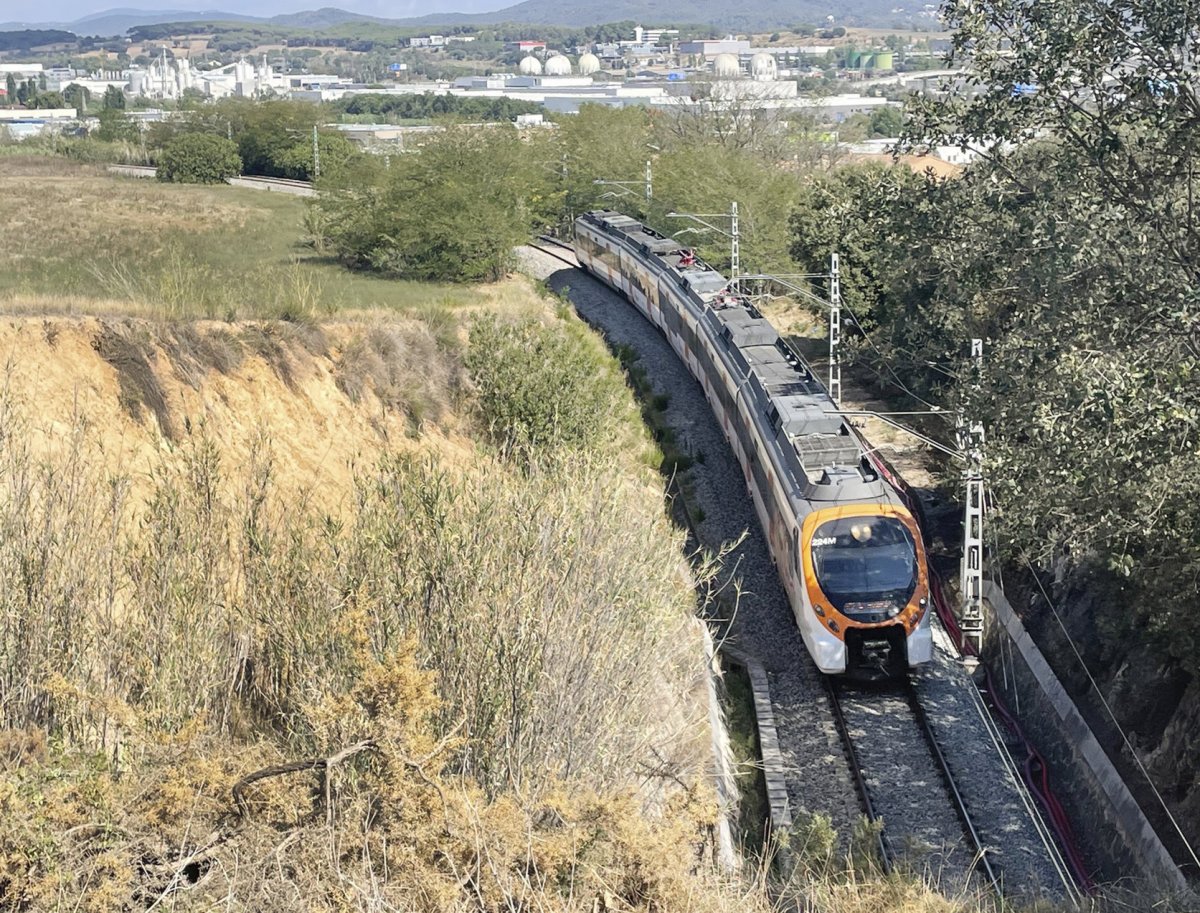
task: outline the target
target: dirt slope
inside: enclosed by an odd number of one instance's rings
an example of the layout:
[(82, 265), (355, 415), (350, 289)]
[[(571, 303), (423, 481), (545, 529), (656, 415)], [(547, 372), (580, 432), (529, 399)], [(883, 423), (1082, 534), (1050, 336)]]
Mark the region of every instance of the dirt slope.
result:
[(35, 456), (49, 457), (73, 446), (75, 428), (86, 427), (86, 446), (100, 454), (107, 469), (129, 475), (135, 488), (146, 481), (163, 454), (201, 427), (217, 443), (227, 466), (246, 465), (254, 448), (269, 440), (281, 484), (312, 490), (318, 504), (331, 510), (348, 490), (354, 467), (373, 460), (382, 448), (414, 448), (434, 448), (448, 458), (465, 458), (470, 448), (451, 406), (460, 379), (427, 326), (418, 322), (331, 325), (315, 328), (256, 323), (168, 325), (130, 319), (56, 318), (8, 318), (0, 321), (0, 370), (6, 402), (19, 406), (30, 422), (23, 431)]

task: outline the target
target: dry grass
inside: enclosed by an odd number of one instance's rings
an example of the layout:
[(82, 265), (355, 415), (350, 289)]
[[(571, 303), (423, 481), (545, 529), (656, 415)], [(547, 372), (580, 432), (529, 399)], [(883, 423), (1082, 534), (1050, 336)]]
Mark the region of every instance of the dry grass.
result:
[(112, 175), (100, 168), (47, 157), (19, 156), (6, 158), (0, 174), (0, 222), (6, 229), (0, 248), (0, 311), (11, 313), (97, 313), (177, 319), (268, 319), (312, 320), (349, 312), (384, 311), (393, 314), (434, 307), (452, 311), (473, 305), (477, 298), (470, 290), (433, 284), (391, 281), (351, 273), (314, 255), (304, 242), (305, 201), (295, 197), (234, 188), (169, 185)]

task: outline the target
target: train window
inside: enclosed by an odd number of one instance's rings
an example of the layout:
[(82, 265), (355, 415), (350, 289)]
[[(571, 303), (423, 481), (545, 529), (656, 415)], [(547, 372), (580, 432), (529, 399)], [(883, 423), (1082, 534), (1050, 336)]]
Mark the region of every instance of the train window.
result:
[(895, 517), (870, 516), (845, 518), (824, 522), (814, 532), (811, 543), (813, 566), (818, 585), (836, 609), (852, 617), (856, 615), (895, 615), (907, 604), (917, 585), (918, 568), (915, 543), (907, 527)]

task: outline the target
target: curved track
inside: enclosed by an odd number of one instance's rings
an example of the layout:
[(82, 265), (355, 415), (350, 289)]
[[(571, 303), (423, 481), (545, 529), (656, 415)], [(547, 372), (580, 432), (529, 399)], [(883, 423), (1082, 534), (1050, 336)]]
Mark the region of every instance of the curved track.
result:
[[(1016, 777), (1000, 756), (976, 708), (971, 685), (947, 636), (935, 634), (935, 661), (912, 677), (912, 698), (905, 694), (832, 694), (808, 657), (746, 492), (742, 474), (699, 386), (660, 334), (631, 304), (579, 268), (570, 247), (545, 237), (519, 254), (529, 272), (557, 291), (567, 293), (580, 316), (602, 333), (611, 346), (629, 348), (645, 368), (655, 394), (670, 401), (664, 417), (680, 448), (696, 457), (685, 483), (696, 514), (696, 535), (708, 549), (731, 546), (725, 564), (729, 588), (738, 593), (736, 612), (710, 621), (725, 644), (760, 663), (767, 672), (789, 805), (797, 821), (793, 848), (803, 852), (804, 821), (811, 813), (826, 816), (841, 835), (849, 835), (866, 810), (885, 821), (884, 860), (917, 867), (949, 891), (969, 886), (984, 889), (1001, 879), (1006, 897), (1068, 895), (1051, 851), (1045, 846)], [(968, 810), (975, 834), (968, 834), (960, 809)], [(948, 777), (956, 785), (960, 806), (946, 786)], [(912, 699), (920, 704), (920, 720), (913, 711)]]

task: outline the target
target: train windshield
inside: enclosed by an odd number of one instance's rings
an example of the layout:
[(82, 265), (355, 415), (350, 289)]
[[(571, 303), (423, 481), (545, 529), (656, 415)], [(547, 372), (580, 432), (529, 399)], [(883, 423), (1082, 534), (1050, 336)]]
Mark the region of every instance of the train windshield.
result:
[(918, 581), (917, 555), (912, 533), (898, 518), (877, 516), (873, 517), (856, 517), (827, 521), (816, 530), (812, 540), (813, 567), (821, 590), (837, 610), (847, 614), (884, 612), (901, 609), (912, 596)]

